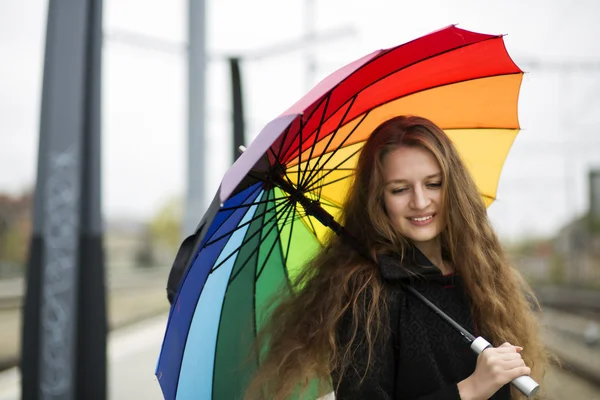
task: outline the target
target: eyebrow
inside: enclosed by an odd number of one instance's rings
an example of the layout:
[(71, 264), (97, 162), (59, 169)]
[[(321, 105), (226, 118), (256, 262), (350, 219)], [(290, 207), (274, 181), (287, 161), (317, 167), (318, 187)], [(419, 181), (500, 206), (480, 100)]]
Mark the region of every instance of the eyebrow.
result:
[[(405, 179), (393, 179), (388, 181), (384, 184), (388, 185), (394, 183), (405, 183), (409, 182)], [(434, 178), (441, 178), (442, 175), (440, 171), (439, 173), (432, 174), (425, 177), (424, 179), (426, 180)]]

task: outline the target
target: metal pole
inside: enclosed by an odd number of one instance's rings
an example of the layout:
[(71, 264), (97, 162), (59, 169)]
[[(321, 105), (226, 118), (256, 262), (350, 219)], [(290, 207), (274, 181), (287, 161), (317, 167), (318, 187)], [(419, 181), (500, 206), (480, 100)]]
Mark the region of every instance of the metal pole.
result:
[(204, 196), (206, 190), (205, 177), (207, 164), (206, 160), (205, 125), (205, 75), (206, 61), (205, 0), (188, 0), (188, 42), (188, 133), (187, 158), (187, 188), (185, 210), (183, 225), (183, 236), (187, 237), (196, 231), (197, 225), (205, 211)]
[(87, 48), (87, 67), (84, 85), (85, 96), (82, 153), (79, 253), (79, 261), (77, 347), (76, 399), (102, 400), (107, 398), (106, 339), (108, 328), (106, 313), (105, 260), (103, 245), (103, 227), (101, 205), (101, 93), (102, 15), (102, 0), (89, 0)]
[(229, 60), (231, 75), (232, 99), (232, 111), (233, 133), (232, 162), (236, 160), (240, 154), (240, 146), (245, 146), (244, 110), (243, 108), (242, 81), (240, 67), (240, 61), (239, 57), (230, 57)]
[(49, 0), (38, 157), (38, 171), (34, 203), (33, 233), (27, 275), (27, 289), (24, 308), (21, 353), (22, 399), (105, 399), (105, 340), (106, 330), (100, 210), (100, 138), (100, 76), (101, 0), (71, 1)]
[(313, 46), (316, 35), (315, 26), (316, 13), (315, 0), (305, 0), (305, 16), (304, 20), (306, 40), (307, 44), (306, 49), (306, 74), (305, 89), (307, 92), (314, 86), (317, 66), (317, 64)]

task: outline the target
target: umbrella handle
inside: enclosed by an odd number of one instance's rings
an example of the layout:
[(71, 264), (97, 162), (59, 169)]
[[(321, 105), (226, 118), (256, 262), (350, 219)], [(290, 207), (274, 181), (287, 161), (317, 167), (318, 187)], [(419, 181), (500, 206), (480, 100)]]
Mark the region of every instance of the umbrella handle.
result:
[[(539, 388), (539, 384), (533, 380), (530, 376), (524, 375), (519, 377), (512, 380), (511, 383), (522, 393), (527, 396), (532, 396), (536, 394)], [(482, 337), (478, 337), (471, 343), (471, 348), (475, 353), (479, 355), (484, 350), (492, 346), (487, 340)]]

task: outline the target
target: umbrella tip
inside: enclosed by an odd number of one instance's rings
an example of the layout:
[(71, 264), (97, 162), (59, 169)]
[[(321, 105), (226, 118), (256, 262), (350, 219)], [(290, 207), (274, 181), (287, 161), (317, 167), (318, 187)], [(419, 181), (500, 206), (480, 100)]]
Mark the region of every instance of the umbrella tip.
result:
[(241, 152), (239, 153), (244, 153), (246, 149), (246, 147), (242, 145), (241, 144), (238, 148), (238, 150)]

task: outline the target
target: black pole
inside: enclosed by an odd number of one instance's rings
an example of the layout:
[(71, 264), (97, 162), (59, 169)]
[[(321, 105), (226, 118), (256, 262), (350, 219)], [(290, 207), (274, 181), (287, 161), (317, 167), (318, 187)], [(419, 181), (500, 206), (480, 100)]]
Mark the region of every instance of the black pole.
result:
[(233, 125), (232, 162), (236, 160), (240, 154), (240, 147), (245, 145), (244, 109), (243, 107), (242, 86), (241, 78), (240, 61), (240, 57), (230, 57), (229, 61), (231, 77), (232, 99), (232, 121)]
[(76, 387), (77, 399), (103, 400), (107, 398), (106, 341), (108, 328), (106, 312), (105, 262), (103, 244), (103, 228), (101, 208), (101, 64), (102, 42), (102, 0), (89, 0), (86, 57), (87, 65), (85, 85), (85, 100), (82, 154), (80, 219), (79, 244), (79, 272), (77, 334), (77, 360)]
[(38, 170), (34, 203), (33, 233), (27, 275), (27, 288), (24, 305), (21, 354), (22, 400), (50, 399), (84, 399), (106, 399), (106, 322), (100, 200), (100, 77), (102, 0), (49, 0), (38, 157)]

